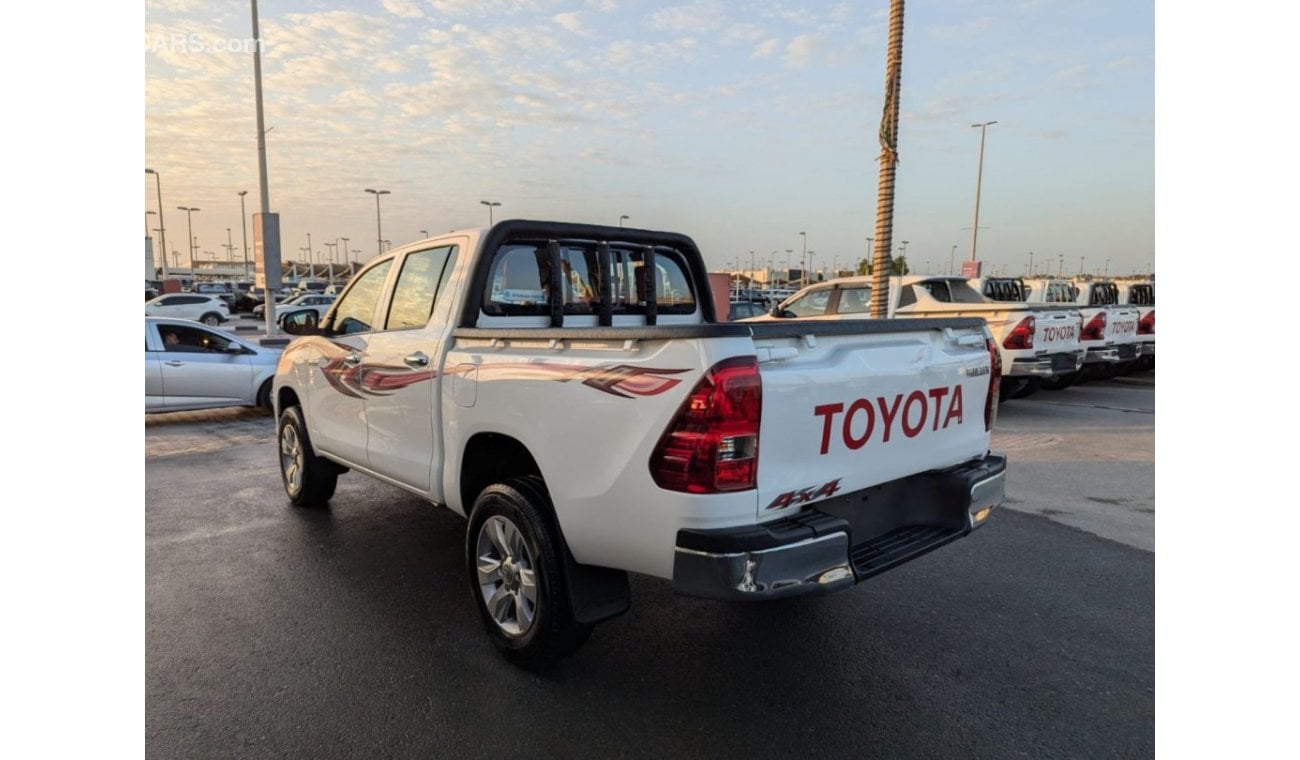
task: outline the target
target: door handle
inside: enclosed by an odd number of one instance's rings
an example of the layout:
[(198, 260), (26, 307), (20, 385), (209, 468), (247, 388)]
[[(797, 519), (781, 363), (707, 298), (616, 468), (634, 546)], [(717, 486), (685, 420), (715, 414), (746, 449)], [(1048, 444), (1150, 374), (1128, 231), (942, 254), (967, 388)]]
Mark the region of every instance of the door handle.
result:
[(177, 360), (170, 360), (165, 362), (165, 365), (175, 367), (184, 366), (184, 362)]
[(427, 367), (429, 363), (429, 357), (422, 352), (418, 351), (404, 358), (404, 362), (409, 366), (413, 368), (418, 367)]
[(361, 356), (354, 352), (345, 357), (343, 360), (344, 363), (349, 366), (355, 366), (361, 362)]

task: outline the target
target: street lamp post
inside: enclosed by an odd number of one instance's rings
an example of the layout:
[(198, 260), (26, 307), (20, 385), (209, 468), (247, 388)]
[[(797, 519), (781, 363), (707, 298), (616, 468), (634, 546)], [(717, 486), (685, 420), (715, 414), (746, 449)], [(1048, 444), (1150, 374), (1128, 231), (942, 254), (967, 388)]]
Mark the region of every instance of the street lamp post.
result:
[(948, 274), (951, 275), (955, 273), (955, 251), (958, 246), (954, 244), (951, 248), (950, 255), (950, 262), (949, 267)]
[(1080, 260), (1079, 273), (1081, 277), (1084, 273), (1084, 262), (1087, 256), (1080, 256)]
[(986, 126), (998, 123), (995, 121), (986, 122), (970, 125), (973, 127), (977, 127), (981, 129), (981, 134), (979, 158), (979, 162), (977, 176), (977, 189), (975, 203), (974, 221), (972, 231), (972, 245), (970, 259), (972, 262), (976, 260), (976, 248), (978, 229), (980, 198), (982, 179), (982, 168), (984, 152), (985, 136)]
[(801, 255), (801, 280), (803, 286), (807, 286), (808, 282), (807, 271), (807, 256), (806, 235), (806, 231), (800, 231), (799, 234), (802, 240)]
[(231, 228), (227, 228), (228, 237), (228, 241), (225, 247), (227, 251), (227, 263), (233, 265), (233, 251), (234, 247), (233, 245)]
[(489, 213), (489, 226), (492, 226), (493, 222), (493, 214), (492, 209), (502, 204), (498, 202), (485, 200), (481, 200), (480, 203), (488, 207)]
[(420, 230), (420, 231), (423, 238), (428, 238), (430, 233), (426, 230)]
[(1029, 253), (1029, 259), (1028, 276), (1032, 278), (1034, 276), (1033, 263), (1033, 253), (1031, 250)]
[(619, 228), (623, 227), (623, 221), (630, 219), (629, 215), (624, 214), (619, 217)]
[(351, 271), (351, 267), (349, 259), (349, 246), (348, 248), (349, 239), (345, 237), (339, 238), (342, 242), (342, 263), (347, 266), (349, 272)]
[(190, 242), (189, 259), (189, 266), (191, 278), (194, 273), (194, 250), (195, 246), (192, 231), (192, 213), (202, 210), (195, 207), (176, 207), (180, 210), (187, 212), (187, 230)]
[(1103, 271), (1103, 278), (1108, 277), (1109, 257), (1105, 261), (1105, 265)]
[(159, 229), (160, 241), (163, 253), (162, 260), (162, 275), (165, 280), (169, 275), (166, 263), (166, 254), (167, 248), (165, 240), (165, 224), (163, 218), (163, 210), (160, 186), (160, 176), (154, 169), (146, 168), (144, 172), (155, 176), (158, 201)]
[(380, 206), (380, 196), (384, 194), (390, 194), (390, 191), (384, 190), (377, 190), (368, 188), (364, 191), (375, 195), (376, 203), (377, 233), (378, 249), (379, 254), (383, 254), (383, 247), (382, 228)]
[(813, 270), (813, 260), (815, 257), (815, 251), (808, 251), (807, 254), (808, 264), (810, 275)]
[(239, 192), (241, 211), (241, 224), (243, 232), (244, 266), (244, 276), (246, 281), (251, 278), (249, 271), (249, 255), (247, 237), (247, 230), (245, 206), (245, 197), (249, 191), (244, 190)]

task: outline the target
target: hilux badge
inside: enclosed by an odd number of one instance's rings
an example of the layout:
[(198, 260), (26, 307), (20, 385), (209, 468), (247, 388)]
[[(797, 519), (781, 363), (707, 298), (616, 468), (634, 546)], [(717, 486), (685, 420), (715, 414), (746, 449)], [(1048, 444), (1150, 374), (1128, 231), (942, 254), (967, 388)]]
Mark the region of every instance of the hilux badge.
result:
[(972, 377), (990, 374), (990, 366), (981, 364), (980, 365), (966, 368), (965, 373), (966, 375)]

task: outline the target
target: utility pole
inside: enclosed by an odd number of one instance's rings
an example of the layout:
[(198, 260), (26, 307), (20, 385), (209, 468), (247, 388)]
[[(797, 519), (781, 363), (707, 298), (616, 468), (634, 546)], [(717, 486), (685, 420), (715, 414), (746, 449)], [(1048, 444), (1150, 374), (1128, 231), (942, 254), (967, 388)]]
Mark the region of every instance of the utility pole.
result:
[(977, 127), (981, 129), (979, 160), (979, 164), (977, 176), (977, 189), (975, 203), (975, 210), (973, 227), (972, 232), (972, 245), (970, 257), (970, 261), (976, 261), (976, 246), (978, 230), (980, 199), (982, 180), (982, 167), (984, 154), (985, 134), (987, 126), (998, 123), (995, 120), (983, 123), (970, 125), (973, 127)]

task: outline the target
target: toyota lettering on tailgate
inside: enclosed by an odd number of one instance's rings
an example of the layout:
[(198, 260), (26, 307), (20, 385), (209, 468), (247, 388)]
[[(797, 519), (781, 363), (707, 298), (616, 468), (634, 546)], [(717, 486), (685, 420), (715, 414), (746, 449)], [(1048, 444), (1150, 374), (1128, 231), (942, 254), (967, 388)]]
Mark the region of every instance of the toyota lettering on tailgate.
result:
[(876, 435), (880, 443), (888, 443), (898, 430), (907, 438), (914, 438), (926, 429), (928, 421), (932, 432), (963, 422), (963, 404), (962, 385), (932, 388), (927, 393), (916, 389), (905, 396), (899, 393), (891, 399), (881, 396), (874, 399), (859, 398), (847, 405), (843, 402), (815, 406), (814, 415), (823, 419), (820, 455), (826, 455), (830, 449), (832, 434), (837, 426), (837, 417), (843, 413), (840, 423), (840, 438), (849, 450), (861, 449)]
[(1044, 342), (1073, 341), (1077, 338), (1077, 325), (1071, 324), (1063, 326), (1049, 326), (1044, 328)]
[(1136, 329), (1137, 325), (1136, 321), (1130, 320), (1126, 320), (1124, 321), (1118, 321), (1114, 323), (1114, 334), (1117, 335), (1132, 334), (1136, 333)]

